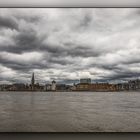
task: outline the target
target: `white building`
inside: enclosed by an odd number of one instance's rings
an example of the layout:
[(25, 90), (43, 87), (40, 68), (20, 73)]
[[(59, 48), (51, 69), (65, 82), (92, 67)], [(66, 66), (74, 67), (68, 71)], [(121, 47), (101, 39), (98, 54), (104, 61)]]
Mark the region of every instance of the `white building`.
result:
[(51, 89), (53, 91), (57, 90), (56, 89), (56, 83), (53, 79)]

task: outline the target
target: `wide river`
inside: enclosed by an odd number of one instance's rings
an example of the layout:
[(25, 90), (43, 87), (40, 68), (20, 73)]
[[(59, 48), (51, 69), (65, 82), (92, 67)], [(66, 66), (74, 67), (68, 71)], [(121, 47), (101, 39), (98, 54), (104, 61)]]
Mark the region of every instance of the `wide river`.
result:
[(0, 132), (140, 132), (140, 92), (0, 92)]

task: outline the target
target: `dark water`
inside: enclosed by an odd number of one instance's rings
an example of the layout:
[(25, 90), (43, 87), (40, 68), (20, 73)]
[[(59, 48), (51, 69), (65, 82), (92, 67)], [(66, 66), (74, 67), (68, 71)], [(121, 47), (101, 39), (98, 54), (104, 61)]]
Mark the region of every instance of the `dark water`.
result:
[(138, 92), (87, 92), (58, 92), (52, 93), (54, 92), (0, 92), (0, 131), (13, 132), (131, 132), (140, 132), (140, 93)]

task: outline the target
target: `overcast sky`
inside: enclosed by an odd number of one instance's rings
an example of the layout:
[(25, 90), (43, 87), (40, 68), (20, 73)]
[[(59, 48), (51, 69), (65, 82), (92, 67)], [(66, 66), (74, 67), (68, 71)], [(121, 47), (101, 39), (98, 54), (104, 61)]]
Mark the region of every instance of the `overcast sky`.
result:
[(35, 8), (31, 9), (27, 8), (17, 9), (12, 8), (7, 9), (1, 8), (0, 11), (0, 84), (5, 83), (11, 83), (20, 82), (29, 83), (30, 81), (32, 72), (35, 72), (36, 82), (46, 83), (54, 79), (57, 82), (64, 82), (71, 83), (75, 82), (81, 78), (91, 78), (94, 82), (98, 81), (103, 82), (119, 82), (140, 77), (140, 9), (132, 8), (95, 8), (65, 8), (38, 8), (40, 9)]

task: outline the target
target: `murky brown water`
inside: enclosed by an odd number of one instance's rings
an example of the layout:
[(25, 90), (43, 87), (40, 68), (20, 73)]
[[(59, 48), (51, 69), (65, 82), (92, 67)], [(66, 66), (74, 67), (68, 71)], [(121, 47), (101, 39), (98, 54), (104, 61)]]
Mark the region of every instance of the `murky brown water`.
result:
[(54, 92), (56, 93), (50, 92), (0, 92), (0, 131), (3, 132), (48, 132), (109, 132), (129, 132), (131, 131), (136, 132), (140, 132), (140, 93), (138, 92), (104, 92)]

